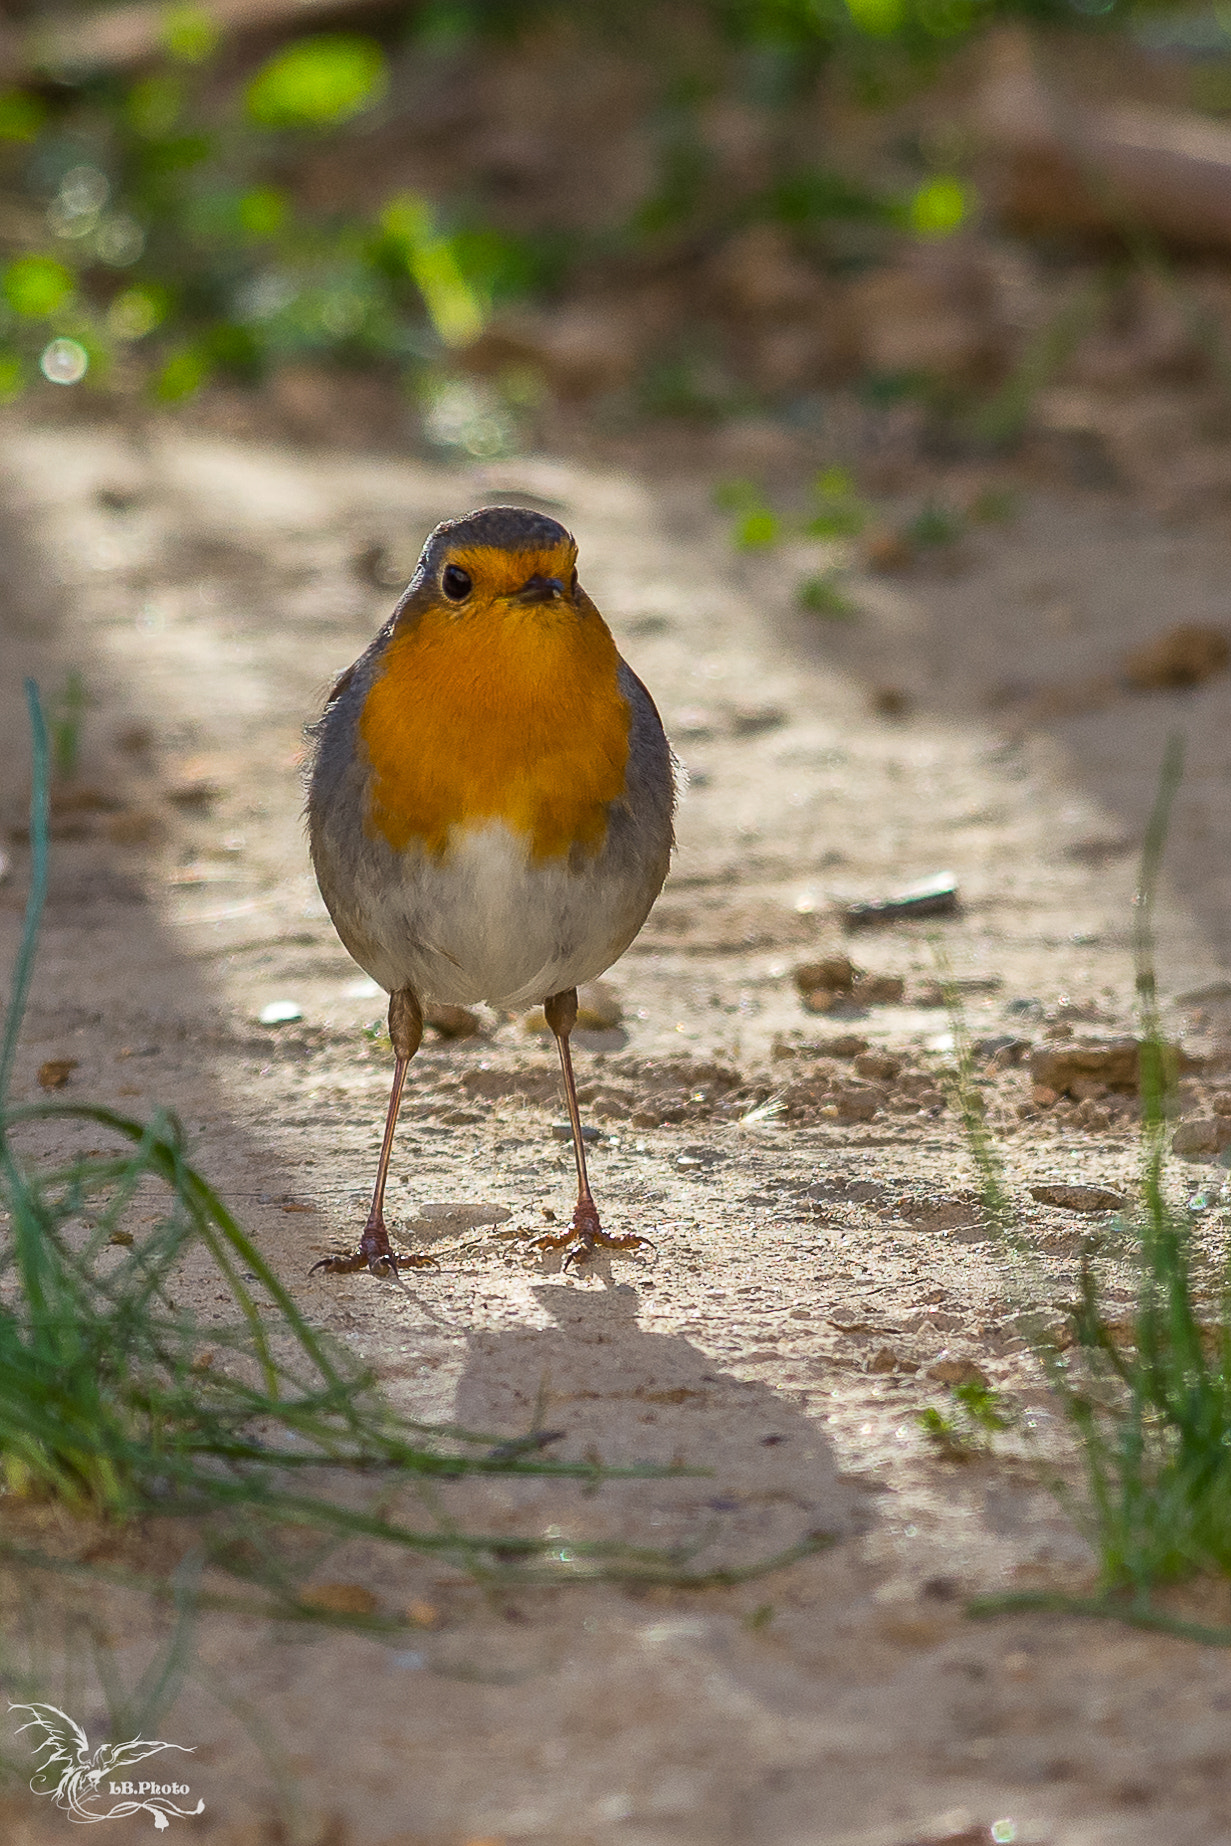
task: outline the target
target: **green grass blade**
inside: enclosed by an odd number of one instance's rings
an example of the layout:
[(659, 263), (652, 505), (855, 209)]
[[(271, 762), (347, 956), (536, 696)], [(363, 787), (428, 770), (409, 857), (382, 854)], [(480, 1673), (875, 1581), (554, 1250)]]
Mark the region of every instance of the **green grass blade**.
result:
[(3, 1113), (30, 985), (47, 888), (49, 787), (49, 752), (47, 732), (36, 682), (28, 678), (24, 683), (32, 738), (32, 787), (30, 813), (31, 879), (19, 951), (15, 962), (0, 1051), (0, 1141), (5, 1133)]

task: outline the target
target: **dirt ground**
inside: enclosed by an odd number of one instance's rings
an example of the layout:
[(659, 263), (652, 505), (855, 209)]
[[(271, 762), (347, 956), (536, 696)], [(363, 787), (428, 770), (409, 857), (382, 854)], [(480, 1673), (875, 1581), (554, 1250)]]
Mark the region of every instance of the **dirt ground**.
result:
[[(1230, 678), (1187, 692), (1126, 693), (1114, 682), (1124, 650), (1178, 621), (1225, 622), (1231, 527), (1223, 514), (1184, 524), (1119, 492), (1047, 481), (1024, 488), (1015, 520), (972, 530), (950, 557), (901, 575), (854, 574), (858, 621), (831, 624), (798, 612), (796, 584), (826, 557), (814, 546), (735, 555), (701, 467), (626, 469), (543, 457), (476, 468), (262, 444), (167, 423), (42, 425), (10, 414), (0, 429), (0, 798), (18, 826), (27, 782), (20, 674), (54, 691), (75, 668), (89, 691), (80, 781), (95, 793), (59, 819), (48, 919), (14, 1096), (34, 1099), (45, 1060), (75, 1059), (66, 1096), (181, 1112), (196, 1155), (313, 1320), (354, 1345), (414, 1415), (519, 1434), (540, 1406), (565, 1456), (688, 1462), (707, 1475), (609, 1485), (594, 1497), (552, 1483), (459, 1485), (448, 1509), (478, 1526), (702, 1545), (699, 1559), (744, 1563), (822, 1531), (831, 1548), (768, 1578), (705, 1593), (582, 1587), (489, 1600), (455, 1574), (351, 1550), (328, 1574), (366, 1585), (386, 1612), (430, 1604), (431, 1622), (394, 1640), (286, 1633), (218, 1615), (202, 1622), (195, 1669), (159, 1732), (187, 1744), (202, 1818), (172, 1824), (213, 1846), (291, 1839), (326, 1846), (887, 1846), (996, 1839), (1060, 1846), (1210, 1846), (1231, 1838), (1231, 1654), (1059, 1616), (967, 1620), (971, 1592), (1091, 1584), (1091, 1552), (1045, 1490), (1021, 1435), (964, 1464), (930, 1450), (915, 1418), (955, 1377), (985, 1375), (1054, 1452), (1054, 1417), (1020, 1328), (1022, 1291), (978, 1219), (969, 1161), (939, 1076), (953, 1043), (934, 989), (939, 948), (963, 987), (989, 1107), (1037, 1255), (1043, 1308), (1070, 1298), (1089, 1214), (1032, 1199), (1031, 1185), (1130, 1186), (1136, 1161), (1132, 1113), (1116, 1099), (1033, 1101), (1025, 1048), (1129, 1029), (1134, 860), (1168, 732), (1190, 742), (1159, 929), (1168, 1025), (1207, 1064), (1185, 1103), (1198, 1112), (1231, 1042)], [(301, 725), (389, 608), (389, 577), (439, 517), (506, 497), (548, 508), (577, 532), (584, 580), (660, 707), (689, 775), (672, 878), (643, 935), (611, 974), (623, 1022), (578, 1038), (596, 1189), (608, 1226), (652, 1237), (657, 1257), (578, 1277), (533, 1258), (525, 1238), (570, 1207), (571, 1172), (551, 1049), (520, 1021), (489, 1020), (483, 1037), (428, 1043), (412, 1068), (390, 1193), (399, 1233), (442, 1263), (397, 1287), (306, 1270), (362, 1222), (390, 1069), (379, 995), (341, 950), (313, 886), (301, 826)], [(842, 936), (832, 907), (947, 869), (957, 877), (957, 915)], [(792, 976), (799, 963), (841, 952), (904, 985), (902, 1000), (806, 1013)], [(17, 841), (0, 895), (0, 953), (9, 965), (25, 896), (26, 850)], [(25, 1796), (7, 1810), (7, 1838), (40, 1846), (66, 1829)], [(120, 1672), (134, 1680), (150, 1641), (137, 1616), (113, 1633)], [(105, 1707), (84, 1679), (74, 1717), (99, 1731)], [(275, 1029), (258, 1016), (282, 1000), (303, 1016)], [(84, 1130), (43, 1139), (59, 1151), (91, 1144)], [(203, 1279), (187, 1277), (184, 1298), (209, 1312)]]

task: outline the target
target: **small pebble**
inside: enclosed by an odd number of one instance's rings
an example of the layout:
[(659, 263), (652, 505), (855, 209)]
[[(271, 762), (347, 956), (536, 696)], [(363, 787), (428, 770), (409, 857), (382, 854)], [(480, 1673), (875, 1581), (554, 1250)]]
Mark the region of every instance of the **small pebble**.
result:
[(287, 1000), (269, 1002), (261, 1011), (258, 1017), (261, 1025), (274, 1026), (297, 1022), (303, 1019), (303, 1009), (295, 1002)]
[(332, 1613), (363, 1616), (375, 1613), (378, 1606), (377, 1598), (365, 1585), (352, 1582), (329, 1581), (310, 1586), (302, 1592), (301, 1601), (309, 1607)]
[(1080, 1213), (1093, 1213), (1122, 1209), (1128, 1202), (1124, 1194), (1102, 1187), (1072, 1184), (1046, 1184), (1029, 1187), (1030, 1196), (1037, 1202)]
[(74, 1058), (46, 1060), (38, 1069), (37, 1078), (40, 1087), (47, 1090), (60, 1089), (66, 1086), (72, 1073), (79, 1067), (79, 1061)]
[(973, 1361), (942, 1352), (935, 1362), (927, 1368), (926, 1375), (929, 1379), (948, 1385), (958, 1385), (968, 1383), (976, 1383), (985, 1387), (991, 1384), (986, 1373)]
[[(572, 1130), (569, 1121), (554, 1122), (551, 1126), (551, 1132), (554, 1139), (561, 1142), (570, 1142), (572, 1138)], [(584, 1142), (591, 1143), (600, 1142), (603, 1138), (602, 1131), (595, 1127), (582, 1125), (582, 1138)]]
[(425, 1007), (423, 1014), (424, 1023), (434, 1029), (444, 1038), (452, 1040), (478, 1036), (483, 1032), (483, 1023), (479, 1015), (466, 1007), (444, 1004), (435, 1004)]
[(748, 736), (778, 728), (786, 722), (787, 713), (779, 706), (770, 704), (743, 704), (735, 706), (731, 716), (731, 728), (736, 736)]
[(472, 1226), (505, 1223), (512, 1215), (510, 1209), (497, 1203), (453, 1201), (440, 1201), (423, 1204), (419, 1209), (418, 1218), (430, 1222), (446, 1221), (463, 1223)]

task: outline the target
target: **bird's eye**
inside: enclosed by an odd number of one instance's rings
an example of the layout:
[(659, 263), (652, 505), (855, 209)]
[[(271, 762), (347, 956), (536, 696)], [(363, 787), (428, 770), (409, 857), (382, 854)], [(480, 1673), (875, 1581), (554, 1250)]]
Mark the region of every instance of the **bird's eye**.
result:
[(442, 573), (441, 586), (445, 595), (451, 600), (460, 602), (470, 594), (473, 586), (471, 575), (456, 564), (448, 564)]

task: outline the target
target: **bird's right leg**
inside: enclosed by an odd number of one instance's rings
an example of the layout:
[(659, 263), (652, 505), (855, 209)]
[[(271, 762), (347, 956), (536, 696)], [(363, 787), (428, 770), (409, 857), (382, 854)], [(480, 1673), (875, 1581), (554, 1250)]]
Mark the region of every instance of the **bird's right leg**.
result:
[(329, 1273), (352, 1273), (365, 1268), (379, 1276), (396, 1275), (400, 1267), (435, 1267), (434, 1259), (423, 1254), (396, 1254), (391, 1247), (383, 1214), (383, 1203), (396, 1125), (408, 1066), (421, 1042), (423, 1022), (419, 1000), (411, 988), (404, 988), (391, 994), (388, 1019), (390, 1036), (395, 1056), (395, 1067), (371, 1208), (356, 1250), (332, 1255), (313, 1265), (309, 1274), (321, 1269)]

